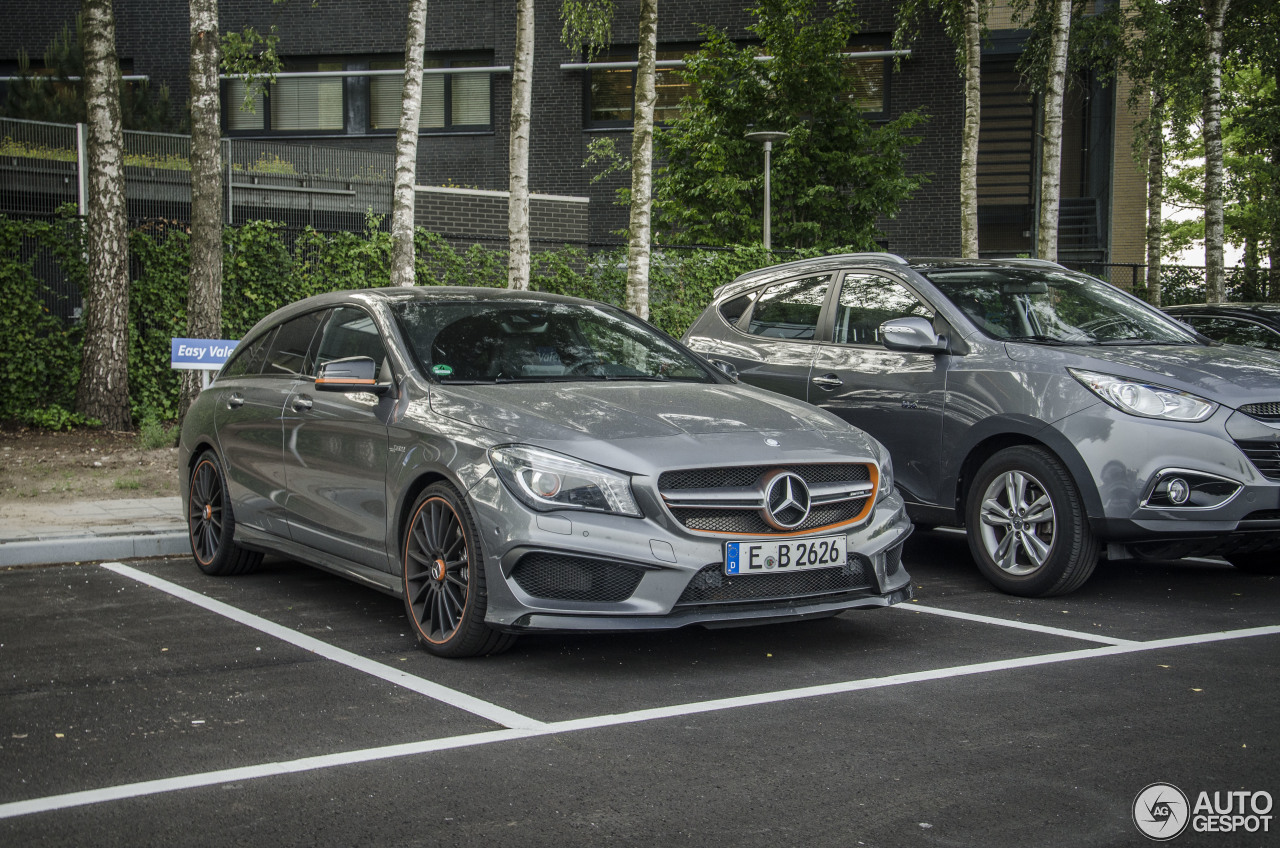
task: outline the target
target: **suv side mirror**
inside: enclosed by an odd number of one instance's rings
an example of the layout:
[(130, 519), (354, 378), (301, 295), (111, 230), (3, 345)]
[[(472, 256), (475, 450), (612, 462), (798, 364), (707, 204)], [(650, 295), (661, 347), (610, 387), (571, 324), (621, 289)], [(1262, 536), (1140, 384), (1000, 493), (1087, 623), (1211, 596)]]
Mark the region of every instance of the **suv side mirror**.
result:
[(915, 316), (887, 320), (880, 325), (879, 330), (882, 342), (887, 349), (896, 351), (938, 353), (947, 351), (948, 347), (946, 340), (934, 331), (932, 323), (924, 318)]
[(376, 380), (376, 364), (371, 357), (357, 356), (332, 360), (321, 365), (315, 383), (315, 388), (320, 391), (347, 392), (369, 392), (382, 395), (390, 389), (390, 384), (378, 384)]

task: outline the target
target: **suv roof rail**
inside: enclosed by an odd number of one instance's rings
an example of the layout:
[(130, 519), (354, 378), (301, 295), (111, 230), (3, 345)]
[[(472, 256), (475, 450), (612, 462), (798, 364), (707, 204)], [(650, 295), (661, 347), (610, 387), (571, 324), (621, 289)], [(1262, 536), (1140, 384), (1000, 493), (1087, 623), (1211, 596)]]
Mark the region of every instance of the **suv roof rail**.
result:
[(1010, 264), (1037, 267), (1046, 267), (1064, 270), (1070, 270), (1056, 261), (1044, 259), (1034, 258), (1006, 258), (993, 260)]
[(712, 295), (717, 298), (726, 288), (735, 283), (766, 275), (784, 272), (793, 267), (811, 264), (821, 265), (826, 264), (839, 264), (847, 262), (863, 262), (872, 261), (896, 264), (905, 266), (909, 265), (908, 260), (898, 255), (886, 252), (857, 252), (853, 253), (832, 254), (791, 261), (749, 271), (716, 288)]

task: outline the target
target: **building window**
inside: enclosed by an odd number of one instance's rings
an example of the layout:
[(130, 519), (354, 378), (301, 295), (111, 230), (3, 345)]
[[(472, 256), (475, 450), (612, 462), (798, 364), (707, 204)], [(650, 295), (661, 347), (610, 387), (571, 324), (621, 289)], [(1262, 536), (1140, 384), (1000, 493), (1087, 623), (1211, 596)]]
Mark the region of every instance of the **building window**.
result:
[[(888, 118), (890, 58), (868, 58), (846, 57), (847, 99), (860, 107), (868, 118)], [(865, 40), (851, 45), (847, 48), (850, 53), (885, 51), (890, 49), (889, 39)]]
[[(634, 122), (634, 94), (636, 70), (632, 68), (614, 69), (591, 69), (587, 74), (586, 125), (591, 128), (631, 127)], [(869, 119), (888, 118), (890, 59), (883, 57), (867, 58), (847, 57), (846, 62), (847, 98), (860, 107)], [(682, 99), (692, 91), (692, 84), (685, 81), (675, 68), (657, 68), (655, 84), (657, 97), (654, 117), (655, 123), (668, 123), (679, 118)], [(889, 38), (878, 36), (861, 39), (847, 48), (850, 53), (890, 50)], [(610, 50), (592, 61), (597, 63), (636, 62), (636, 47)], [(657, 52), (657, 60), (682, 60), (699, 48), (695, 44), (675, 47), (660, 47)]]
[[(342, 60), (287, 60), (286, 72), (337, 72), (334, 76), (304, 77), (281, 76), (264, 91), (260, 87), (252, 94), (252, 109), (242, 108), (249, 86), (245, 80), (228, 80), (224, 85), (224, 128), (232, 134), (362, 134), (366, 132), (395, 132), (399, 127), (403, 75), (343, 77), (341, 72), (403, 69), (403, 58), (383, 56), (371, 58), (367, 56)], [(488, 70), (471, 73), (424, 73), (420, 130), (437, 132), (491, 130), (491, 74)], [(472, 54), (465, 56), (427, 56), (424, 62), (426, 68), (482, 68), (492, 66), (492, 57)], [(368, 115), (368, 126), (348, 126), (350, 116)]]
[[(636, 68), (619, 69), (591, 69), (587, 75), (587, 126), (592, 127), (631, 127), (634, 122), (634, 99)], [(657, 68), (655, 76), (656, 100), (654, 114), (654, 123), (667, 123), (679, 118), (682, 99), (693, 89), (674, 68)], [(637, 48), (614, 49), (594, 59), (592, 63), (637, 62)], [(655, 54), (658, 60), (683, 60), (696, 46), (659, 47)]]
[[(252, 111), (242, 107), (249, 84), (243, 80), (229, 80), (226, 85), (226, 129), (234, 132), (341, 133), (345, 131), (346, 108), (343, 76), (326, 76), (322, 77), (281, 77), (268, 86), (265, 95), (261, 87), (257, 87), (252, 98)], [(290, 72), (340, 72), (348, 69), (342, 61), (308, 61), (288, 61), (285, 69)]]
[[(487, 130), (491, 128), (491, 72), (480, 71), (474, 73), (424, 74), (419, 125), (421, 130)], [(370, 129), (374, 131), (394, 131), (399, 127), (403, 81), (401, 76), (375, 76), (370, 79)], [(455, 57), (427, 56), (424, 62), (425, 68), (459, 68), (492, 66), (492, 57)], [(403, 69), (403, 61), (372, 61), (371, 69)]]

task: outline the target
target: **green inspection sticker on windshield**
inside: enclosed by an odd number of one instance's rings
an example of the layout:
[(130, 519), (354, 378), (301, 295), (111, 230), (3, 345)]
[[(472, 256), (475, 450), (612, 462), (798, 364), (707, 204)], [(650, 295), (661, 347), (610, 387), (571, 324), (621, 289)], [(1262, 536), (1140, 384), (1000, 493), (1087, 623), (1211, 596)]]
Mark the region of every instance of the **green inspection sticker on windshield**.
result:
[(432, 373), (439, 377), (447, 377), (453, 374), (454, 370), (450, 365), (444, 364), (437, 364), (432, 367)]

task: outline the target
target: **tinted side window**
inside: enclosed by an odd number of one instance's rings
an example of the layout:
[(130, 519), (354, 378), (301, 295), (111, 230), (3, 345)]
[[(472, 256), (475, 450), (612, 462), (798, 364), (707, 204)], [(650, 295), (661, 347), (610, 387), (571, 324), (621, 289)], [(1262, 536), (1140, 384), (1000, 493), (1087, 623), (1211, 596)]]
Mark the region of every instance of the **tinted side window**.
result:
[(719, 312), (727, 323), (735, 325), (750, 306), (757, 293), (753, 291), (728, 300), (719, 306)]
[(224, 367), (219, 375), (219, 379), (226, 379), (259, 374), (265, 360), (267, 351), (275, 332), (274, 328), (268, 331), (248, 346), (238, 346), (231, 359)]
[(293, 377), (314, 374), (313, 341), (325, 317), (329, 314), (327, 310), (319, 310), (291, 320), (281, 325), (272, 344), (262, 373), (266, 375)]
[(748, 333), (766, 337), (801, 340), (810, 340), (816, 337), (818, 321), (830, 282), (830, 275), (788, 281), (772, 286), (763, 292), (752, 313), (748, 328)]
[[(372, 358), (381, 371), (385, 372), (386, 352), (379, 332), (371, 316), (361, 309), (354, 307), (342, 307), (333, 311), (325, 327), (317, 356), (317, 366), (333, 360), (359, 356)], [(379, 380), (390, 379), (380, 373)]]
[(838, 343), (866, 345), (881, 345), (879, 327), (885, 321), (897, 318), (915, 316), (932, 320), (934, 312), (906, 288), (895, 281), (874, 274), (850, 273), (844, 277), (836, 313), (832, 339)]

